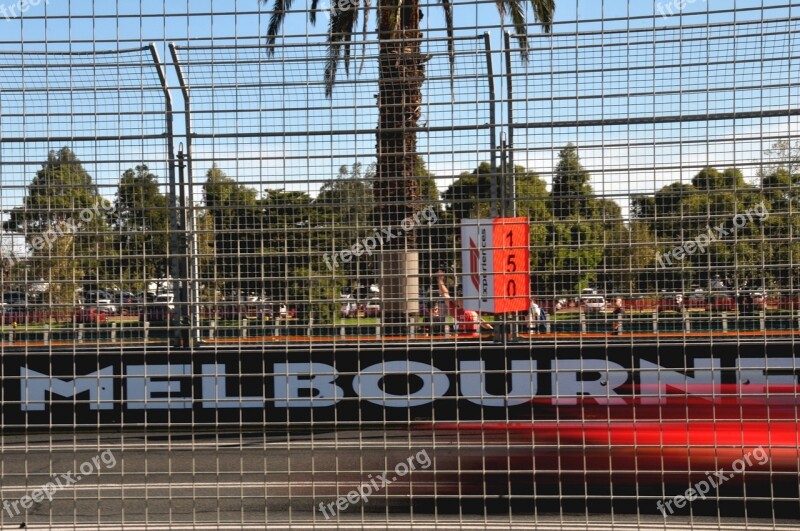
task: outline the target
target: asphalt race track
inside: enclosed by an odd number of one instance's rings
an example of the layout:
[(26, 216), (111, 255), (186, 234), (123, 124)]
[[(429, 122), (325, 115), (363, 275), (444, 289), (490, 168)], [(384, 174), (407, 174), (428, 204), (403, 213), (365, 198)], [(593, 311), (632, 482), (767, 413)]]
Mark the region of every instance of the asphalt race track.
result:
[[(458, 485), (453, 493), (409, 502), (409, 490), (425, 493), (425, 481), (394, 480), (398, 464), (413, 461), (418, 472), (428, 463), (428, 471), (443, 467), (452, 467), (454, 452), (480, 454), (482, 445), (467, 441), (438, 440), (433, 435), (383, 431), (367, 433), (349, 432), (285, 435), (188, 433), (167, 435), (155, 434), (5, 435), (2, 450), (2, 499), (13, 503), (56, 477), (72, 471), (72, 484), (60, 489), (19, 516), (9, 517), (10, 506), (2, 512), (2, 529), (17, 529), (24, 522), (27, 528), (128, 529), (199, 529), (334, 528), (340, 526), (373, 529), (440, 528), (511, 529), (646, 529), (717, 528), (721, 522), (726, 529), (800, 529), (797, 520), (767, 514), (735, 518), (713, 514), (697, 516), (677, 515), (665, 518), (655, 510), (655, 499), (641, 501), (648, 507), (639, 509), (624, 500), (615, 506), (598, 498), (595, 503), (581, 504), (557, 495), (533, 504), (529, 498), (513, 499), (463, 497), (459, 503)], [(319, 509), (319, 503), (336, 505), (337, 498), (382, 475), (390, 483), (369, 494), (366, 502), (360, 499), (326, 519)], [(79, 475), (81, 465), (94, 459), (101, 474)], [(481, 478), (461, 478), (460, 483), (480, 482)], [(103, 451), (108, 459), (100, 462), (97, 458)]]

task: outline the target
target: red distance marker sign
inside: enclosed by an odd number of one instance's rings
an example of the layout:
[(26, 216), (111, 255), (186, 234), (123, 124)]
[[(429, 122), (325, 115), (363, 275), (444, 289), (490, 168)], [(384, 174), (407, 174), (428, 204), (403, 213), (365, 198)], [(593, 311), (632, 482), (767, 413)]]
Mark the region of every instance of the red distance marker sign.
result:
[(495, 304), (494, 313), (502, 313), (528, 311), (530, 306), (529, 240), (529, 226), (527, 218), (501, 218), (495, 220), (493, 233), (495, 250), (494, 255), (495, 269), (494, 284)]
[(462, 221), (462, 263), (465, 276), (462, 283), (464, 305), (465, 309), (498, 314), (503, 313), (525, 311), (529, 309), (530, 276), (529, 271), (529, 235), (527, 218), (499, 218), (495, 219), (466, 219)]

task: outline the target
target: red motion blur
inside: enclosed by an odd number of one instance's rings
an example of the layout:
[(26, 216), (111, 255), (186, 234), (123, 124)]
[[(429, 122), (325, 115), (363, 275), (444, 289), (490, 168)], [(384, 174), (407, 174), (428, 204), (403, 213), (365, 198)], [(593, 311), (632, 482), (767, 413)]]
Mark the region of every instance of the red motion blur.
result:
[[(594, 398), (559, 399), (554, 406), (551, 397), (532, 400), (535, 419), (529, 422), (439, 423), (422, 426), (423, 431), (432, 430), (436, 446), (451, 445), (454, 449), (436, 460), (436, 470), (460, 471), (456, 474), (438, 473), (433, 486), (441, 495), (441, 485), (458, 484), (461, 493), (470, 490), (470, 486), (485, 488), (487, 477), (499, 474), (496, 485), (513, 487), (514, 483), (558, 484), (581, 483), (587, 487), (617, 485), (686, 486), (722, 469), (730, 476), (728, 483), (749, 484), (787, 482), (797, 485), (799, 470), (798, 407), (800, 403), (800, 386), (714, 385), (694, 385), (657, 397), (658, 389), (654, 388), (651, 395), (643, 386), (628, 389), (631, 395), (601, 403)], [(484, 479), (475, 484), (469, 479), (471, 471)], [(742, 471), (733, 470), (735, 462), (749, 455), (748, 462), (735, 463)]]

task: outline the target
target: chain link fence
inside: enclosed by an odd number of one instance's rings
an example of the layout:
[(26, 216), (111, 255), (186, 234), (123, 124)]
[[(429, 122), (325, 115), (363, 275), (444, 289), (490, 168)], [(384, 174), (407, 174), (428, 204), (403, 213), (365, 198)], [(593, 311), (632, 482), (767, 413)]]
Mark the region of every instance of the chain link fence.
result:
[(0, 527), (206, 529), (427, 526), (501, 528), (791, 528), (799, 517), (796, 336), (800, 331), (798, 276), (798, 8), (793, 2), (559, 2), (550, 28), (546, 1), (522, 23), (514, 3), (502, 24), (494, 3), (379, 5), (367, 12), (363, 3), (309, 4), (201, 1), (159, 5), (145, 0), (116, 5), (90, 1), (0, 3), (0, 290), (0, 392)]

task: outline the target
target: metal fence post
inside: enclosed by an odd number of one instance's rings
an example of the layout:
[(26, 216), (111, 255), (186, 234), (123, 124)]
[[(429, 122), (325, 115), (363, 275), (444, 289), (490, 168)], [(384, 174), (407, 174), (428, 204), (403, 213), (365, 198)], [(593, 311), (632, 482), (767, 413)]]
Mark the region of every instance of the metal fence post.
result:
[[(166, 112), (166, 144), (168, 161), (168, 174), (169, 192), (168, 205), (169, 213), (171, 270), (170, 274), (175, 302), (176, 322), (183, 323), (182, 315), (185, 310), (182, 298), (181, 283), (181, 265), (179, 259), (179, 234), (181, 230), (178, 220), (178, 192), (175, 167), (176, 161), (174, 147), (173, 107), (167, 81), (166, 73), (163, 67), (155, 44), (151, 42), (150, 49), (161, 84), (164, 95)], [(178, 346), (182, 343), (181, 326), (176, 326), (173, 332), (173, 346)]]
[(490, 151), (491, 179), (490, 183), (491, 209), (491, 214), (492, 218), (497, 217), (499, 212), (498, 203), (498, 179), (497, 156), (496, 105), (496, 97), (494, 73), (492, 54), (490, 32), (484, 32), (484, 43), (486, 54), (488, 86), (490, 101), (489, 109), (490, 123)]
[(185, 112), (186, 152), (185, 165), (187, 172), (186, 184), (189, 193), (186, 197), (186, 202), (183, 206), (184, 211), (186, 246), (186, 263), (188, 302), (187, 308), (189, 319), (189, 334), (193, 345), (200, 341), (200, 317), (199, 250), (197, 234), (197, 214), (194, 202), (194, 181), (192, 129), (190, 92), (185, 79), (175, 44), (170, 42), (169, 47), (175, 71), (181, 88), (181, 92), (184, 99)]

